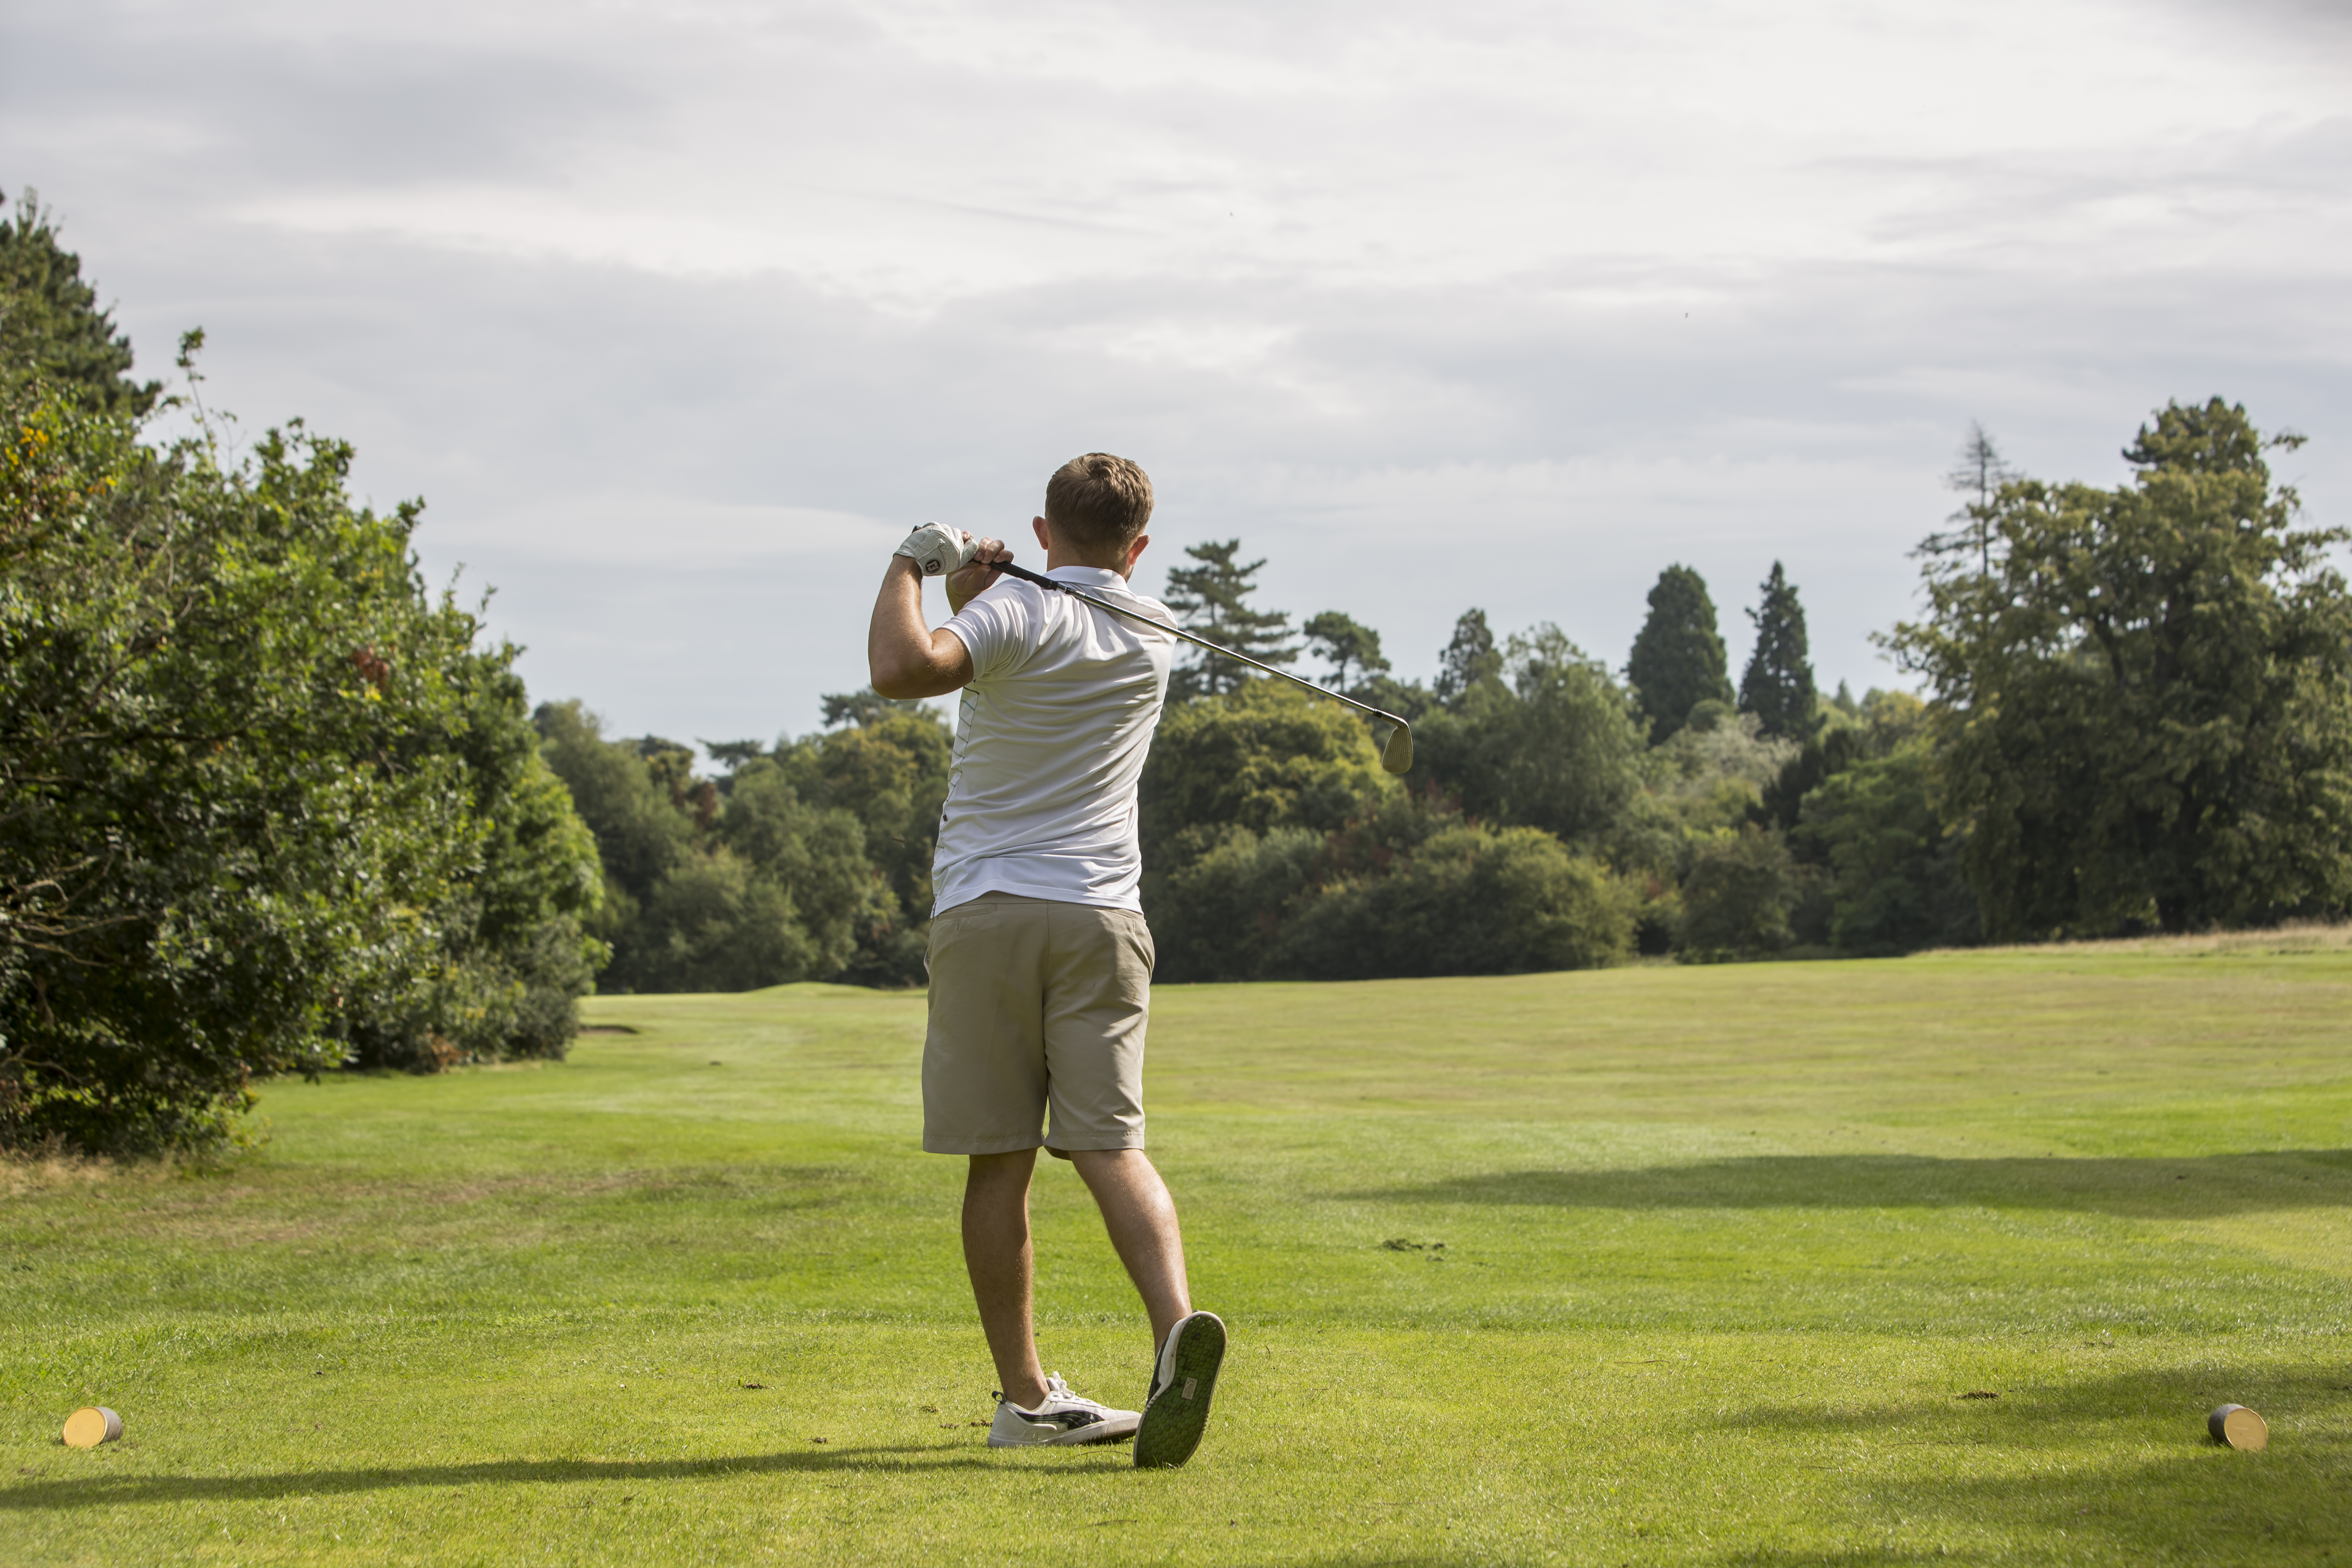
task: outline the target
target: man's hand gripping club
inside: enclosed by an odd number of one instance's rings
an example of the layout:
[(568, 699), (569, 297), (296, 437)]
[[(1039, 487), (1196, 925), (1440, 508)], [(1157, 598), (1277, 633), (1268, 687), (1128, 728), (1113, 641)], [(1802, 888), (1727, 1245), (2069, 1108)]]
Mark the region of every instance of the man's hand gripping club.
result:
[(930, 522), (917, 529), (896, 550), (877, 599), (869, 630), (869, 674), (875, 691), (887, 698), (904, 700), (938, 696), (961, 689), (973, 676), (969, 652), (950, 631), (928, 628), (922, 611), (922, 583), (928, 575), (944, 579), (951, 615), (996, 579), (990, 563), (1013, 559), (1003, 542)]

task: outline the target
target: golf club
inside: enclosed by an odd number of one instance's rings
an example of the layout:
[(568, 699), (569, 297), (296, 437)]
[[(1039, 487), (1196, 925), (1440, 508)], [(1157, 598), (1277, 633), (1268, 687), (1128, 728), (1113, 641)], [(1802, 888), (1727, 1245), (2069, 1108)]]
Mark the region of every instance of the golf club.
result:
[(1394, 726), (1381, 750), (1383, 769), (1392, 774), (1402, 774), (1410, 769), (1414, 751), (1409, 723), (1400, 717), (1293, 674), (1206, 640), (1184, 629), (1095, 596), (1075, 586), (1003, 561), (978, 563), (1045, 589), (1056, 591), (1077, 597), (1099, 608), (1162, 631), (1214, 653), (1291, 681), (1318, 694), (1338, 700)]

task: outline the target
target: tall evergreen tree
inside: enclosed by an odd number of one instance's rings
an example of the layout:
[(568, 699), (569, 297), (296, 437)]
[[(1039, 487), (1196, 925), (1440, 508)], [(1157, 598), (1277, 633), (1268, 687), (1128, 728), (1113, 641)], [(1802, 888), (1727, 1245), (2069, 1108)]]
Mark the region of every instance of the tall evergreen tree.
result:
[(1817, 692), (1809, 656), (1806, 620), (1794, 586), (1787, 583), (1782, 564), (1775, 560), (1769, 578), (1761, 584), (1759, 606), (1747, 612), (1757, 631), (1756, 645), (1745, 670), (1738, 696), (1738, 709), (1757, 716), (1764, 736), (1803, 739), (1813, 728)]
[(1664, 569), (1648, 596), (1649, 616), (1633, 645), (1626, 674), (1635, 689), (1654, 742), (1664, 742), (1683, 727), (1692, 708), (1702, 700), (1733, 701), (1726, 650), (1717, 628), (1716, 610), (1703, 578), (1696, 570), (1678, 564)]
[(1459, 704), (1469, 692), (1483, 682), (1499, 678), (1504, 663), (1483, 608), (1471, 608), (1459, 616), (1450, 642), (1442, 652), (1433, 690), (1438, 700), (1448, 707)]
[[(1247, 599), (1255, 591), (1255, 575), (1265, 563), (1264, 559), (1244, 565), (1235, 562), (1239, 540), (1187, 546), (1186, 553), (1199, 564), (1170, 568), (1165, 600), (1185, 627), (1213, 642), (1273, 666), (1287, 665), (1297, 658), (1298, 647), (1287, 641), (1288, 614), (1252, 609)], [(1171, 675), (1169, 697), (1177, 701), (1231, 693), (1254, 677), (1244, 665), (1190, 647), (1187, 656)]]
[(90, 413), (140, 416), (153, 407), (161, 385), (130, 380), (133, 353), (128, 337), (117, 331), (108, 310), (98, 308), (95, 289), (81, 279), (79, 256), (62, 247), (50, 215), (40, 206), (35, 192), (21, 191), (13, 216), (0, 216), (0, 387), (16, 386), (37, 377)]
[(1946, 487), (1969, 498), (1948, 521), (1957, 525), (1948, 532), (1931, 535), (1923, 543), (1920, 553), (1930, 557), (1973, 556), (1979, 574), (1990, 574), (1996, 534), (1994, 504), (2003, 485), (2021, 477), (1980, 423), (1972, 421), (1952, 468), (1943, 477)]

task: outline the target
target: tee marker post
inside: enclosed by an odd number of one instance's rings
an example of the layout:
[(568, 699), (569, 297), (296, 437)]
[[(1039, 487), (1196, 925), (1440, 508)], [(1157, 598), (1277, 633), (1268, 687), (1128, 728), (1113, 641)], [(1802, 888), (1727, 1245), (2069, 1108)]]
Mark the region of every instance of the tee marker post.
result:
[(84, 1407), (72, 1414), (64, 1424), (61, 1440), (68, 1447), (80, 1449), (89, 1449), (121, 1437), (123, 1430), (122, 1419), (116, 1411), (107, 1407)]
[(2269, 1436), (2266, 1421), (2251, 1408), (2235, 1404), (2224, 1404), (2211, 1412), (2208, 1418), (2208, 1428), (2214, 1441), (2235, 1449), (2259, 1452), (2266, 1447)]

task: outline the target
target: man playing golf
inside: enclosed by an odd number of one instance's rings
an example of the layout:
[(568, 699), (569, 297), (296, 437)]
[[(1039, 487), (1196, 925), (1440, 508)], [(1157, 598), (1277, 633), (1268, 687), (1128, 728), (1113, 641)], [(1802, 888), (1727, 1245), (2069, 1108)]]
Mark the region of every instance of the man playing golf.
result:
[[(1182, 1465), (1200, 1442), (1225, 1344), (1223, 1322), (1191, 1309), (1181, 1233), (1172, 1198), (1145, 1153), (1140, 1080), (1154, 946), (1140, 910), (1136, 788), (1167, 689), (1172, 640), (1066, 595), (1002, 575), (990, 564), (1013, 559), (1003, 542), (931, 525), (917, 530), (893, 557), (872, 616), (868, 659), (875, 690), (901, 700), (963, 691), (935, 861), (928, 1029), (922, 1069), (926, 1151), (970, 1157), (961, 1219), (964, 1257), (1001, 1386), (990, 1446), (1079, 1445), (1133, 1437), (1139, 1468)], [(1028, 1193), (1038, 1147), (1071, 1161), (1097, 1201), (1111, 1240), (1146, 1306), (1159, 1349), (1140, 1414), (1086, 1400), (1041, 1369), (1034, 1342)], [(1055, 472), (1034, 529), (1050, 578), (1164, 621), (1166, 610), (1129, 589), (1154, 501), (1147, 475), (1127, 459), (1093, 452)], [(925, 575), (944, 576), (952, 619), (929, 630), (921, 600)]]

